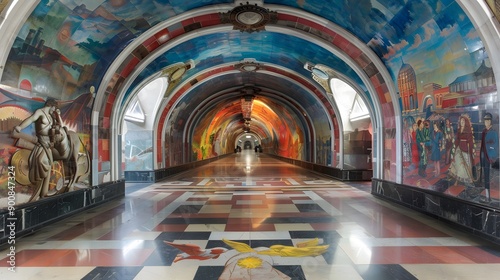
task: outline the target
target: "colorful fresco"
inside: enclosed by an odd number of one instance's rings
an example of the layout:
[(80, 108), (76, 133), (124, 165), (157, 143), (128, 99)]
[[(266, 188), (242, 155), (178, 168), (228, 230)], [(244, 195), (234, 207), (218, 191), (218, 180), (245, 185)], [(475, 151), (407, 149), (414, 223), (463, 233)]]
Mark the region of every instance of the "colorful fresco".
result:
[[(3, 85), (0, 90), (1, 131), (0, 135), (1, 139), (0, 149), (2, 156), (2, 171), (0, 175), (0, 208), (7, 208), (7, 201), (10, 177), (15, 178), (17, 203), (22, 204), (76, 189), (86, 188), (89, 186), (88, 177), (90, 173), (90, 133), (89, 129), (91, 109), (93, 101), (92, 93), (84, 94), (70, 102), (59, 102), (53, 99), (29, 99), (23, 96), (27, 93)], [(6, 173), (7, 167), (15, 171), (12, 173)]]
[[(269, 132), (268, 139), (262, 139), (267, 150), (283, 156), (304, 160), (311, 158), (310, 151), (306, 151), (303, 146), (305, 129), (301, 128), (306, 126), (304, 118), (299, 118), (295, 115), (305, 113), (310, 120), (315, 132), (324, 141), (318, 142), (317, 153), (324, 156), (317, 156), (316, 163), (327, 165), (331, 164), (332, 153), (331, 140), (331, 132), (328, 117), (324, 110), (313, 95), (298, 84), (288, 81), (284, 81), (278, 78), (259, 73), (252, 73), (251, 76), (247, 73), (230, 74), (216, 77), (207, 82), (197, 86), (196, 90), (188, 92), (182, 99), (190, 101), (183, 102), (173, 110), (171, 120), (178, 119), (187, 120), (193, 112), (197, 110), (197, 106), (206, 102), (206, 96), (199, 93), (210, 90), (217, 92), (222, 91), (232, 86), (231, 82), (236, 74), (244, 79), (254, 79), (263, 83), (254, 83), (255, 87), (266, 89), (280, 87), (285, 87), (289, 90), (286, 95), (300, 105), (300, 112), (292, 113), (281, 105), (269, 98), (257, 95), (256, 102), (264, 101), (265, 107), (254, 107), (253, 111), (262, 125), (267, 127), (263, 130)], [(192, 150), (196, 153), (196, 158), (200, 159), (210, 154), (210, 141), (206, 140), (201, 146), (196, 139)], [(239, 114), (235, 122), (240, 122), (242, 118), (240, 105), (237, 105), (234, 112)], [(193, 135), (205, 135), (205, 139), (215, 131), (198, 132)], [(232, 152), (231, 141), (226, 141), (226, 148), (228, 152)], [(213, 119), (212, 115), (204, 115), (202, 122)], [(287, 139), (281, 139), (281, 143), (275, 142), (275, 139), (280, 139), (280, 134)], [(227, 126), (220, 131), (232, 131)], [(280, 124), (276, 119), (284, 120)], [(269, 147), (266, 143), (273, 143)], [(270, 133), (273, 129), (276, 133)], [(277, 130), (281, 129), (282, 133)], [(216, 110), (224, 110), (220, 108)]]
[[(42, 0), (28, 18), (18, 34), (9, 56), (2, 79), (2, 84), (28, 89), (41, 96), (49, 96), (62, 100), (67, 100), (73, 98), (82, 93), (92, 85), (98, 86), (104, 73), (115, 58), (131, 41), (145, 31), (160, 22), (192, 8), (203, 6), (205, 1), (193, 1), (184, 7), (162, 1), (78, 1), (66, 0), (56, 1)], [(225, 3), (229, 1), (210, 1), (215, 4), (220, 3)]]
[[(473, 137), (469, 157), (471, 174), (484, 180), (485, 167), (480, 165), (481, 135), (486, 114), (492, 112), (493, 129), (499, 129), (496, 86), (489, 59), (478, 33), (459, 4), (451, 0), (412, 1), (394, 0), (348, 1), (303, 1), (277, 0), (264, 3), (295, 7), (331, 21), (353, 34), (372, 49), (381, 59), (392, 76), (401, 98), (399, 102), (405, 122), (403, 159), (404, 163), (403, 180), (405, 184), (427, 188), (444, 189), (444, 181), (421, 180), (431, 166), (438, 176), (463, 178), (452, 164), (458, 155), (453, 145), (448, 146), (445, 158), (438, 166), (436, 160), (430, 159), (432, 152), (429, 144), (427, 154), (428, 167), (418, 174), (418, 167), (412, 170), (412, 137), (410, 128), (421, 119), (431, 132), (435, 123), (442, 127), (444, 140), (446, 118), (456, 132), (463, 118), (469, 120)], [(15, 149), (10, 133), (16, 125), (40, 109), (48, 98), (57, 99), (65, 126), (76, 132), (83, 143), (82, 147), (90, 145), (90, 116), (94, 97), (89, 89), (93, 86), (99, 88), (101, 80), (110, 65), (127, 45), (154, 25), (194, 8), (202, 7), (208, 4), (232, 4), (233, 1), (129, 1), (54, 1), (42, 0), (20, 28), (4, 66), (0, 109), (4, 111), (0, 149), (4, 158), (11, 157)], [(260, 62), (275, 64), (306, 77), (310, 74), (302, 67), (306, 61), (320, 62), (346, 76), (366, 90), (357, 74), (344, 62), (322, 47), (301, 38), (266, 31), (251, 34), (237, 31), (223, 33), (205, 34), (173, 47), (150, 63), (128, 89), (129, 94), (144, 80), (172, 63), (195, 60), (196, 70), (187, 72), (184, 81), (197, 79), (200, 73), (217, 65), (235, 63), (247, 58), (253, 58)], [(301, 104), (312, 120), (315, 133), (316, 163), (335, 166), (331, 148), (332, 133), (323, 109), (311, 95), (297, 84), (253, 72), (251, 79), (243, 74), (224, 83), (223, 78), (215, 79), (204, 87), (197, 87), (180, 105), (193, 110), (188, 103), (199, 104), (206, 96), (200, 92), (216, 92), (236, 80), (245, 81), (278, 89), (288, 88), (291, 98)], [(390, 100), (383, 100), (380, 109), (386, 130), (384, 134), (384, 179), (396, 182), (396, 121)], [(172, 117), (165, 145), (168, 166), (183, 163), (182, 130), (189, 118), (185, 113), (177, 112), (178, 117)], [(192, 151), (197, 159), (221, 153), (232, 147), (218, 138), (231, 123), (217, 121), (217, 125), (208, 126), (209, 130), (200, 134), (199, 150)], [(99, 117), (98, 130), (99, 164), (109, 160), (109, 117)], [(294, 143), (300, 147), (298, 123), (291, 115), (284, 126), (278, 125), (273, 137), (280, 139), (283, 130), (291, 137), (278, 146)], [(415, 79), (410, 92), (399, 87), (401, 69), (409, 70), (411, 66)], [(176, 28), (191, 31), (185, 23), (177, 23), (165, 30), (168, 37), (173, 39)], [(492, 167), (490, 173), (492, 185), (498, 185), (498, 175)], [(467, 195), (466, 199), (488, 197), (485, 186), (479, 196)], [(297, 148), (292, 157), (308, 157), (307, 153)], [(447, 184), (450, 195), (463, 196), (462, 192), (452, 192), (454, 184)], [(463, 180), (456, 185), (465, 188), (472, 182)], [(112, 100), (106, 104), (106, 110), (111, 111)], [(143, 58), (139, 49), (133, 55)], [(363, 70), (370, 75), (370, 66)], [(36, 133), (30, 128), (26, 128), (30, 134)]]
[(225, 131), (229, 123), (235, 121), (235, 118), (241, 110), (241, 105), (235, 102), (233, 105), (219, 110), (213, 110), (203, 115), (203, 118), (199, 120), (194, 130), (191, 143), (192, 151), (192, 160), (200, 160), (214, 157), (232, 152), (234, 148), (231, 143), (230, 147), (227, 142), (225, 135), (221, 132)]
[[(16, 87), (24, 84), (43, 96), (48, 95), (64, 100), (83, 92), (91, 85), (98, 86), (105, 70), (122, 49), (135, 38), (154, 25), (194, 8), (205, 6), (207, 1), (172, 2), (158, 1), (52, 1), (44, 0), (37, 6), (20, 31), (11, 51), (2, 83)], [(451, 0), (415, 1), (395, 1), (391, 0), (365, 1), (361, 3), (352, 3), (341, 0), (329, 1), (301, 1), (277, 0), (264, 3), (290, 6), (307, 11), (329, 20), (348, 30), (370, 45), (381, 57), (396, 51), (408, 41), (403, 41), (417, 29), (424, 27), (428, 21), (433, 20), (445, 31), (450, 20), (459, 21), (461, 30), (471, 29), (472, 25), (457, 3)], [(271, 36), (268, 41), (262, 39), (270, 34), (247, 36), (259, 41), (258, 45), (262, 46), (261, 53), (268, 55), (285, 52), (274, 50), (277, 41), (275, 36)], [(205, 56), (215, 59), (225, 53), (234, 53), (227, 44), (222, 44), (215, 50)], [(308, 57), (320, 56), (315, 49), (299, 51), (296, 49), (287, 53), (301, 53)], [(240, 32), (233, 32), (226, 40), (237, 42), (240, 36), (248, 35)], [(302, 49), (311, 43), (304, 42), (300, 44), (291, 43), (284, 45)], [(425, 37), (417, 36), (411, 43), (425, 41)], [(233, 3), (233, 1), (210, 1), (211, 4)], [(462, 40), (469, 41), (466, 33), (462, 33)], [(328, 60), (332, 54), (326, 54), (321, 57)], [(482, 46), (472, 45), (468, 47), (473, 50)], [(169, 56), (166, 61), (175, 62), (186, 60), (171, 60)], [(215, 41), (203, 39), (206, 43)], [(267, 60), (257, 56), (257, 60)], [(188, 58), (193, 57), (187, 52)]]
[[(487, 54), (477, 32), (462, 9), (453, 1), (447, 6), (442, 6), (438, 9), (432, 9), (432, 5), (420, 5), (428, 15), (410, 24), (407, 17), (399, 17), (400, 26), (408, 27), (402, 30), (394, 30), (386, 28), (380, 32), (380, 38), (371, 41), (370, 45), (381, 55), (392, 74), (400, 92), (400, 105), (403, 112), (404, 123), (403, 132), (403, 183), (410, 185), (434, 190), (465, 199), (493, 205), (498, 204), (499, 195), (498, 187), (490, 188), (499, 185), (498, 164), (498, 154), (486, 160), (482, 149), (498, 151), (498, 143), (487, 144), (482, 141), (482, 133), (487, 122), (484, 117), (493, 112), (491, 131), (498, 131), (498, 103), (492, 102), (497, 99), (496, 86), (494, 77)], [(406, 6), (405, 10), (410, 11), (418, 7), (412, 4)], [(398, 35), (389, 42), (381, 38), (389, 38), (388, 34)], [(468, 132), (458, 134), (456, 130), (463, 130)]]
[[(238, 63), (245, 59), (250, 58), (254, 59), (260, 63), (278, 64), (305, 76), (310, 76), (310, 72), (303, 68), (306, 61), (318, 61), (340, 72), (359, 84), (360, 88), (364, 88), (364, 84), (356, 73), (343, 61), (324, 48), (306, 40), (288, 35), (264, 31), (257, 34), (242, 33), (236, 30), (224, 33), (214, 33), (197, 37), (173, 47), (150, 63), (139, 75), (129, 89), (128, 94), (145, 79), (171, 64), (177, 62), (181, 62), (193, 59), (196, 65), (195, 71), (188, 71), (183, 79), (188, 80), (196, 77), (198, 73), (219, 64), (230, 63)], [(258, 83), (265, 83), (268, 81), (260, 78), (267, 78), (267, 74), (253, 78)], [(277, 42), (289, 42), (286, 44), (277, 44)], [(212, 48), (215, 44), (218, 48)]]

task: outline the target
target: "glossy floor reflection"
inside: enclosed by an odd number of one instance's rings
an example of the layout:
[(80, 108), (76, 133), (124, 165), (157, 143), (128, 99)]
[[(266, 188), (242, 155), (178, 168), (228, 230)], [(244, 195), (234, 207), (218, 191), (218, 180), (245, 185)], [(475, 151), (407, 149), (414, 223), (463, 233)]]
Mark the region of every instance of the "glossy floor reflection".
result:
[(155, 184), (128, 184), (126, 197), (89, 210), (44, 228), (32, 235), (17, 240), (16, 273), (7, 271), (7, 251), (1, 251), (0, 279), (219, 279), (486, 279), (490, 280), (500, 274), (500, 249), (419, 213), (380, 200), (370, 195), (370, 182), (345, 183), (287, 164), (264, 155), (245, 151)]

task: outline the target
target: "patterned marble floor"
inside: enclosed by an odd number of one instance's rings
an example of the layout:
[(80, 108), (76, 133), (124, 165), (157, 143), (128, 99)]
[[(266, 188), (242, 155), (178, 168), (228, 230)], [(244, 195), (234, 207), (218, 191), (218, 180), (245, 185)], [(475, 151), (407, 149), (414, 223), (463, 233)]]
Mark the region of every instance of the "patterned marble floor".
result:
[(370, 182), (356, 183), (339, 182), (263, 155), (243, 151), (202, 167), (194, 169), (156, 184), (127, 184), (126, 197), (97, 207), (46, 227), (31, 235), (17, 240), (16, 272), (8, 272), (7, 251), (0, 251), (0, 279), (204, 279), (470, 279), (493, 279), (500, 274), (500, 248), (456, 230), (424, 215), (375, 198), (369, 194)]

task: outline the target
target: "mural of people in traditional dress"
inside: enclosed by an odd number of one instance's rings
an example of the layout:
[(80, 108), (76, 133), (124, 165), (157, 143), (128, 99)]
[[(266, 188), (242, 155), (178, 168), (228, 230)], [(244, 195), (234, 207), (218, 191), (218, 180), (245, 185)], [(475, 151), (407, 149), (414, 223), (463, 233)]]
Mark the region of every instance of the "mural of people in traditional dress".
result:
[(444, 163), (447, 165), (451, 163), (451, 159), (452, 153), (451, 155), (453, 144), (453, 142), (455, 138), (454, 129), (449, 118), (445, 118), (444, 138), (445, 145), (444, 156)]
[(428, 128), (426, 128), (423, 120), (418, 120), (417, 123), (416, 140), (418, 151), (419, 158), (418, 173), (421, 177), (426, 177), (426, 170), (428, 162), (428, 150), (427, 148), (430, 144), (430, 134)]
[(467, 186), (471, 186), (474, 180), (473, 171), (475, 149), (473, 132), (470, 117), (466, 114), (460, 115), (454, 146), (453, 160), (452, 161), (449, 170), (449, 175), (454, 181), (453, 185), (457, 185), (457, 182)]
[(431, 133), (430, 142), (431, 150), (430, 159), (433, 163), (434, 169), (433, 175), (434, 177), (439, 176), (440, 173), (441, 175), (441, 154), (443, 149), (444, 151), (443, 144), (443, 133), (441, 129), (440, 125), (438, 121), (437, 121), (433, 123), (433, 132)]
[(485, 195), (482, 199), (483, 202), (491, 202), (490, 183), (490, 170), (493, 169), (499, 170), (499, 156), (498, 152), (499, 140), (498, 132), (493, 128), (492, 123), (492, 118), (493, 118), (491, 113), (486, 113), (483, 118), (484, 122), (484, 128), (481, 135), (480, 161), (481, 171), (480, 183), (485, 190)]

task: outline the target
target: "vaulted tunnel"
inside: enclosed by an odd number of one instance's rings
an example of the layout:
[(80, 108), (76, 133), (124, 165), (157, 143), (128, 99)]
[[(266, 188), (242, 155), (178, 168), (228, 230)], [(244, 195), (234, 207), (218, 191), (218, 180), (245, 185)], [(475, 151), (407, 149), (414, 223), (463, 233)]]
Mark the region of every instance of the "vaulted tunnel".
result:
[[(341, 179), (351, 179), (348, 174), (368, 174), (373, 183), (372, 193), (402, 204), (427, 210), (415, 197), (433, 197), (481, 207), (485, 211), (498, 210), (500, 191), (498, 174), (493, 171), (489, 185), (471, 172), (481, 165), (482, 133), (485, 116), (490, 116), (497, 132), (499, 110), (497, 85), (500, 69), (498, 10), (492, 1), (441, 0), (301, 1), (278, 0), (274, 1), (114, 1), (29, 0), (11, 1), (2, 10), (0, 53), (0, 104), (1, 122), (0, 149), (6, 165), (21, 165), (37, 143), (32, 136), (41, 136), (40, 127), (25, 122), (50, 99), (55, 99), (60, 112), (62, 124), (74, 138), (72, 163), (67, 165), (70, 155), (55, 161), (48, 168), (53, 176), (45, 174), (41, 183), (25, 174), (20, 179), (18, 204), (28, 207), (36, 200), (48, 201), (64, 193), (92, 192), (93, 201), (101, 201), (100, 193), (120, 194), (128, 171), (137, 171), (141, 179), (154, 181), (186, 168), (232, 153), (241, 137), (248, 133), (258, 140), (264, 152), (286, 161), (307, 165)], [(431, 133), (435, 124), (443, 134), (460, 131), (462, 118), (470, 132), (467, 156), (468, 169), (458, 170), (457, 135), (442, 138), (438, 160), (429, 148), (421, 151), (414, 136), (420, 123)], [(141, 97), (142, 110), (134, 107), (142, 90), (159, 78), (166, 80), (161, 92)], [(0, 207), (5, 209), (8, 190), (7, 175), (2, 174), (0, 188)], [(139, 156), (148, 163), (127, 169), (125, 157), (137, 161)], [(136, 108), (139, 118), (127, 127), (127, 111)], [(473, 183), (483, 192), (472, 198), (467, 191)], [(126, 139), (126, 131), (139, 130), (136, 137)], [(428, 210), (439, 216), (446, 216), (448, 212)], [(351, 88), (345, 91), (337, 80)], [(132, 152), (127, 145), (141, 147)], [(491, 149), (499, 151), (497, 142)]]

